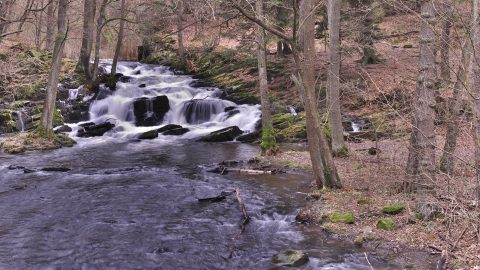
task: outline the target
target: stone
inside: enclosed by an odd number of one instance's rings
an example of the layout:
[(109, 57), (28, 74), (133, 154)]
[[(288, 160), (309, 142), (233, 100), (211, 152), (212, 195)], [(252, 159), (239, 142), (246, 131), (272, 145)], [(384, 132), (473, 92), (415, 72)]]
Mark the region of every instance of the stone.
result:
[(114, 128), (115, 126), (114, 124), (107, 122), (100, 124), (86, 125), (81, 129), (78, 130), (77, 135), (79, 137), (93, 137), (102, 136), (107, 132)]
[(251, 143), (255, 142), (259, 140), (261, 136), (261, 131), (254, 131), (256, 132), (252, 132), (239, 136), (237, 139), (237, 141), (247, 143)]
[(171, 130), (182, 128), (182, 126), (174, 124), (168, 124), (164, 126), (158, 129), (157, 128), (158, 133), (161, 133)]
[(301, 251), (293, 250), (287, 250), (282, 252), (281, 252), (273, 256), (272, 261), (272, 262), (281, 266), (299, 267), (305, 264), (309, 261), (309, 258), (307, 254)]
[(141, 88), (145, 88), (146, 86), (146, 84), (141, 84), (137, 87)]
[(380, 218), (377, 222), (377, 229), (388, 230), (393, 230), (395, 227), (395, 222), (390, 218)]
[(133, 103), (133, 109), (135, 117), (135, 126), (154, 126), (159, 124), (162, 122), (165, 115), (170, 109), (169, 101), (167, 96), (158, 96), (152, 98), (144, 97), (136, 99)]
[(54, 132), (57, 134), (62, 133), (67, 133), (72, 131), (72, 128), (67, 125), (63, 125), (61, 126), (57, 128), (56, 128)]
[(355, 218), (352, 212), (346, 212), (342, 213), (338, 212), (336, 213), (332, 213), (334, 214), (330, 215), (329, 220), (332, 222), (337, 223), (354, 224), (355, 222)]
[(396, 204), (386, 205), (382, 210), (382, 212), (386, 214), (395, 215), (401, 213), (403, 211), (404, 207), (402, 204), (398, 204), (398, 203)]
[(235, 126), (231, 126), (220, 130), (215, 131), (199, 139), (198, 141), (209, 142), (220, 142), (233, 141), (234, 139), (242, 134), (242, 132), (239, 127)]
[(138, 136), (138, 139), (154, 139), (158, 137), (158, 131), (156, 130), (149, 130), (151, 131), (147, 131), (142, 133)]
[(46, 168), (42, 168), (41, 171), (52, 172), (66, 172), (71, 170), (70, 168), (62, 167), (44, 167)]
[(163, 132), (162, 135), (165, 135), (178, 136), (182, 135), (190, 131), (188, 128), (176, 128), (178, 129), (173, 129)]

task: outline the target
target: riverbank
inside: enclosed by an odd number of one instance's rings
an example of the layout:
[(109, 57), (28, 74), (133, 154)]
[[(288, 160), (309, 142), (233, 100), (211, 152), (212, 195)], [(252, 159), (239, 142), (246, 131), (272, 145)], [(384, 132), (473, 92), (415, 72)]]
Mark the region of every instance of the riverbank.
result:
[[(340, 190), (316, 190), (312, 182), (312, 193), (307, 195), (308, 205), (300, 210), (297, 216), (297, 221), (315, 224), (341, 238), (347, 239), (357, 245), (372, 250), (373, 254), (381, 254), (394, 260), (403, 259), (405, 268), (414, 269), (424, 269), (418, 265), (412, 265), (405, 257), (409, 250), (423, 250), (432, 254), (428, 259), (438, 260), (443, 250), (449, 250), (448, 269), (477, 269), (480, 265), (480, 246), (472, 226), (476, 222), (463, 215), (461, 210), (472, 206), (466, 201), (448, 201), (447, 198), (455, 198), (454, 194), (464, 187), (453, 188), (449, 190), (437, 190), (438, 203), (444, 210), (433, 220), (424, 220), (414, 212), (414, 201), (411, 195), (403, 193), (402, 185), (405, 178), (404, 168), (408, 149), (408, 137), (378, 141), (366, 141), (359, 143), (347, 143), (351, 153), (346, 157), (335, 159), (344, 188)], [(287, 150), (274, 157), (262, 157), (263, 161), (278, 164), (284, 164), (285, 168), (293, 168), (310, 169), (309, 153), (300, 149)], [(467, 175), (472, 173), (465, 164), (458, 164), (457, 169), (463, 174), (456, 176), (466, 182)], [(466, 153), (469, 146), (465, 144), (460, 146), (459, 152)], [(438, 136), (437, 140), (442, 144), (442, 136)], [(462, 138), (463, 142), (468, 142), (467, 138)], [(449, 181), (444, 177), (443, 181)]]

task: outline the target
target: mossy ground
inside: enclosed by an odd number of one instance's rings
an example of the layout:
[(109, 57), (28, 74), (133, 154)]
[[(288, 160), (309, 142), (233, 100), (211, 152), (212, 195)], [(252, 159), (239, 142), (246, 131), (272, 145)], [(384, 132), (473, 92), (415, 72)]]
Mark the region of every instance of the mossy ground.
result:
[(0, 149), (7, 153), (11, 154), (15, 154), (22, 153), (27, 151), (44, 150), (48, 150), (57, 149), (63, 147), (70, 147), (75, 146), (76, 142), (68, 136), (52, 134), (48, 137), (40, 135), (35, 132), (23, 132), (21, 133), (15, 133), (10, 136), (3, 139), (0, 143)]

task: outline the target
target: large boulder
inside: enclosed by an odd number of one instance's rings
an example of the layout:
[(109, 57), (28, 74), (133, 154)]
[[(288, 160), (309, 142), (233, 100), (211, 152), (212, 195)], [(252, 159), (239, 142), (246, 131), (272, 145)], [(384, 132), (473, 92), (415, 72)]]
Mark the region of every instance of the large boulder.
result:
[(209, 142), (221, 142), (232, 141), (243, 133), (238, 126), (232, 126), (216, 131), (215, 131), (199, 139), (198, 141)]
[(178, 129), (174, 129), (167, 131), (163, 132), (162, 135), (166, 135), (179, 136), (184, 134), (190, 131), (188, 128), (176, 128)]
[(168, 124), (156, 130), (160, 133), (166, 132), (167, 131), (176, 129), (181, 128), (182, 128), (182, 126), (174, 124)]
[(106, 122), (101, 124), (97, 124), (87, 123), (78, 130), (77, 135), (79, 137), (93, 137), (102, 136), (107, 132), (114, 128), (116, 126), (110, 122)]
[(133, 103), (133, 107), (135, 118), (135, 122), (136, 126), (154, 126), (159, 124), (162, 122), (165, 115), (170, 109), (169, 101), (167, 96), (156, 96), (158, 97), (150, 98), (144, 97), (136, 99)]

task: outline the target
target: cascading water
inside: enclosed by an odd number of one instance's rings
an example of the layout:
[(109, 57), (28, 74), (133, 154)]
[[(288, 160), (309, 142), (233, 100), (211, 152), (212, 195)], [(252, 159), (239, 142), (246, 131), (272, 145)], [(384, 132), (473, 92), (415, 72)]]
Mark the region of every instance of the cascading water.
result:
[[(230, 101), (220, 99), (221, 91), (215, 88), (195, 88), (190, 85), (195, 81), (191, 76), (177, 75), (167, 67), (142, 64), (134, 62), (120, 62), (118, 68), (118, 72), (124, 75), (117, 84), (117, 91), (111, 92), (102, 85), (100, 94), (90, 107), (89, 113), (91, 122), (98, 124), (110, 121), (116, 127), (103, 135), (118, 138), (134, 138), (143, 132), (156, 129), (167, 124), (175, 124), (188, 128), (189, 132), (179, 136), (187, 139), (199, 137), (220, 129), (232, 126), (237, 126), (246, 133), (255, 131), (256, 125), (261, 116), (259, 105), (238, 105)], [(82, 123), (69, 125), (73, 128), (72, 136), (76, 136), (79, 127)], [(102, 65), (108, 73), (111, 69), (110, 62), (103, 62)], [(75, 99), (78, 93), (78, 88), (70, 92), (71, 99)]]

